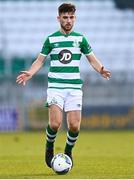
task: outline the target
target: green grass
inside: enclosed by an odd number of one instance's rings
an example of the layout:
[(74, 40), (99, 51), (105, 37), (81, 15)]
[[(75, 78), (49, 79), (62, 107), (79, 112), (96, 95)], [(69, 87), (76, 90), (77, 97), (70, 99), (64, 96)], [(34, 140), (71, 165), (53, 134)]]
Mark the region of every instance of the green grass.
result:
[[(121, 179), (134, 179), (134, 131), (90, 131), (88, 132), (81, 132), (78, 141), (74, 150), (74, 166), (70, 173), (63, 175), (58, 175), (56, 174), (44, 164), (44, 153), (45, 133), (40, 132), (36, 132), (6, 133), (0, 133), (0, 178), (20, 178), (32, 178), (41, 179), (39, 178), (48, 179), (72, 179), (76, 178), (91, 179), (112, 179), (116, 178)], [(58, 137), (56, 141), (55, 148), (55, 153), (63, 152), (66, 137), (66, 133), (59, 132)]]

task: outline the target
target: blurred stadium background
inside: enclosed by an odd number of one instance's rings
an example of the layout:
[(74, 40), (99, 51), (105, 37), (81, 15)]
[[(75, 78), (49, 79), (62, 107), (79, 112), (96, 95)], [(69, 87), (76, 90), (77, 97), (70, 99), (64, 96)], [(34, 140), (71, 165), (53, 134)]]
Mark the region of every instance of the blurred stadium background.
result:
[[(84, 90), (83, 106), (82, 129), (130, 129), (134, 128), (134, 0), (78, 0), (76, 1), (70, 1), (76, 4), (77, 8), (77, 20), (74, 30), (84, 33), (87, 37), (97, 57), (99, 57), (107, 69), (111, 70), (112, 74), (112, 78), (108, 81), (105, 80), (89, 66), (84, 56), (82, 56), (81, 63), (81, 76), (84, 81), (83, 92)], [(63, 1), (53, 0), (47, 1), (27, 0), (0, 0), (0, 131), (9, 131), (39, 129), (44, 129), (48, 121), (48, 117), (47, 110), (44, 105), (46, 97), (47, 79), (47, 75), (49, 64), (49, 57), (43, 68), (29, 81), (25, 87), (19, 86), (15, 82), (17, 74), (22, 70), (28, 69), (40, 51), (45, 38), (51, 33), (60, 28), (56, 19), (57, 13), (57, 8)], [(66, 124), (64, 123), (62, 128), (66, 128)]]

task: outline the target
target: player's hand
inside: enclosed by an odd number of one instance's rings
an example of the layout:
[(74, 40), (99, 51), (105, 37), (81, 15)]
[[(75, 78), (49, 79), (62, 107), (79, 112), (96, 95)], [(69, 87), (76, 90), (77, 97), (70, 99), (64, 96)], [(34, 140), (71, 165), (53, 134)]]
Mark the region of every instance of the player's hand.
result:
[(107, 70), (103, 67), (102, 67), (100, 71), (100, 74), (105, 78), (108, 80), (109, 80), (111, 76), (111, 72)]
[(17, 76), (16, 81), (16, 83), (21, 84), (22, 83), (23, 85), (24, 87), (27, 81), (28, 80), (32, 77), (31, 73), (28, 71), (21, 71), (21, 74)]

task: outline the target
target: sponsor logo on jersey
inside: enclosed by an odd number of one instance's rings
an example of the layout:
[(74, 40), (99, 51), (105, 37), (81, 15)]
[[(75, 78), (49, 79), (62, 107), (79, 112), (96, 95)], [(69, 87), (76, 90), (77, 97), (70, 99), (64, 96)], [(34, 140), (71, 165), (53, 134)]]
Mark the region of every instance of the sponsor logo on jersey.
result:
[(70, 51), (66, 49), (65, 49), (61, 51), (60, 50), (59, 57), (59, 61), (64, 64), (67, 64), (71, 62), (72, 60), (72, 55), (71, 51)]

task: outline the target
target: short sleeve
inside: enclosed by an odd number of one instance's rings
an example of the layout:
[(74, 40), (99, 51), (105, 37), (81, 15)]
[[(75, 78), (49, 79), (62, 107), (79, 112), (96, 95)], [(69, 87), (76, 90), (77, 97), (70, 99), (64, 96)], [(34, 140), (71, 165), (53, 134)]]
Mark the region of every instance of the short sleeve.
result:
[(47, 56), (51, 51), (51, 46), (50, 45), (49, 38), (47, 38), (44, 43), (42, 49), (40, 53)]
[(92, 51), (92, 49), (86, 38), (83, 36), (82, 42), (81, 45), (81, 52), (86, 55), (90, 54)]

